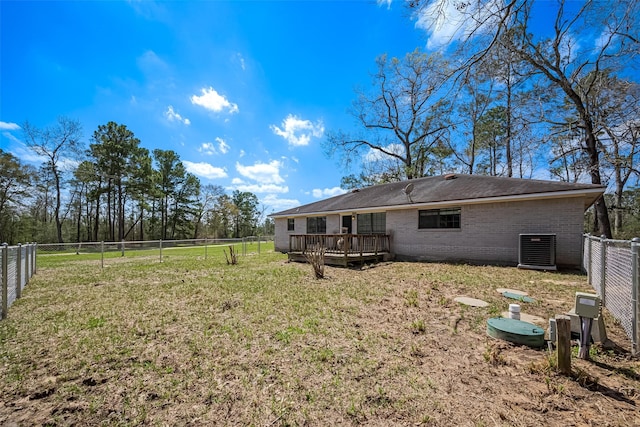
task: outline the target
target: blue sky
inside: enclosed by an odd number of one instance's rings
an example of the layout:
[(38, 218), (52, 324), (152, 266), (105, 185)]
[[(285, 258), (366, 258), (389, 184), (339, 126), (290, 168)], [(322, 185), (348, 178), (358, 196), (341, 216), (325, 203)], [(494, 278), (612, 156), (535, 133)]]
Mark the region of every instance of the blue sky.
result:
[(409, 17), (400, 2), (379, 4), (374, 1), (234, 1), (160, 2), (140, 1), (118, 2), (0, 1), (1, 30), (0, 121), (0, 146), (26, 162), (39, 162), (25, 147), (20, 126), (26, 120), (40, 128), (52, 125), (60, 115), (81, 121), (86, 146), (97, 127), (110, 121), (125, 124), (141, 141), (143, 147), (175, 150), (189, 170), (203, 182), (255, 193), (269, 213), (340, 193), (340, 178), (348, 173), (339, 167), (337, 159), (326, 158), (320, 143), (328, 130), (351, 129), (356, 125), (347, 111), (355, 96), (353, 88), (370, 84), (376, 56), (385, 53), (397, 57), (427, 44), (426, 36)]
[[(321, 144), (329, 130), (359, 131), (358, 125), (348, 111), (355, 97), (354, 88), (369, 86), (377, 55), (401, 56), (418, 48), (430, 51), (444, 47), (468, 31), (467, 22), (457, 19), (453, 2), (435, 1), (433, 8), (445, 8), (449, 21), (429, 22), (429, 12), (420, 19), (411, 19), (401, 0), (297, 1), (24, 1), (0, 0), (0, 148), (36, 165), (41, 161), (23, 145), (21, 125), (27, 120), (38, 129), (53, 125), (60, 115), (80, 121), (87, 147), (97, 126), (113, 121), (128, 126), (148, 149), (175, 149), (188, 170), (198, 176), (203, 184), (221, 185), (228, 190), (250, 191), (258, 196), (267, 214), (341, 193), (340, 178), (355, 171), (344, 171), (338, 158), (327, 158)], [(592, 50), (602, 34), (602, 27), (590, 22), (580, 35), (568, 34), (566, 51)], [(554, 16), (556, 4), (544, 1), (538, 4), (537, 16)], [(532, 31), (537, 34), (549, 33), (552, 19), (535, 20)], [(539, 178), (549, 178), (548, 160), (543, 157), (533, 175)], [(580, 2), (568, 2), (567, 8), (578, 8)], [(490, 8), (500, 4), (500, 0), (488, 0)]]

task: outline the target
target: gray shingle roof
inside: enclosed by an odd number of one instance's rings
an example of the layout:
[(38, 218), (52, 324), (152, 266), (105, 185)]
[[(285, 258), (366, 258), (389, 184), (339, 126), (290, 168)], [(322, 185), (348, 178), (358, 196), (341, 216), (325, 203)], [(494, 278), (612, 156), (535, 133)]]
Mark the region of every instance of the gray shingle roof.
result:
[[(560, 196), (564, 193), (568, 196), (583, 192), (585, 200), (585, 208), (591, 205), (605, 190), (604, 186), (589, 184), (484, 176), (479, 175), (449, 174), (451, 175), (429, 177), (377, 185), (349, 192), (341, 195), (271, 214), (273, 217), (296, 215), (375, 208), (446, 202), (461, 202), (482, 199), (528, 195), (544, 195), (548, 197)], [(413, 184), (413, 189), (408, 197), (404, 190), (409, 183)]]

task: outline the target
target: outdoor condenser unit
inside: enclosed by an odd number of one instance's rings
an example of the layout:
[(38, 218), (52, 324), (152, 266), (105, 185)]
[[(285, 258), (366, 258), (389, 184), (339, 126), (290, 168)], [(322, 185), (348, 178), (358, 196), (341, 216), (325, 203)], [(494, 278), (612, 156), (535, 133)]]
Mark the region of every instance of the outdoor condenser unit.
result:
[(518, 268), (545, 270), (557, 270), (556, 263), (556, 234), (519, 234), (519, 261)]

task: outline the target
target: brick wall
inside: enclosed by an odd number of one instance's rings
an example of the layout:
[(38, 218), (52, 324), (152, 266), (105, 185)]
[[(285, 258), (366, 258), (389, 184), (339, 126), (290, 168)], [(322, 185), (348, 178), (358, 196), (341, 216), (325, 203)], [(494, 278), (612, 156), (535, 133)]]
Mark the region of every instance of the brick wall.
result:
[[(582, 257), (582, 241), (584, 208), (582, 198), (567, 198), (532, 201), (520, 201), (469, 205), (461, 206), (461, 228), (448, 230), (418, 229), (418, 209), (387, 211), (386, 218), (387, 233), (391, 234), (391, 247), (394, 255), (399, 259), (439, 261), (465, 261), (477, 263), (516, 265), (518, 261), (519, 233), (556, 233), (556, 261), (559, 266), (572, 267), (580, 267)], [(275, 218), (275, 250), (283, 252), (289, 251), (289, 234), (306, 234), (306, 217), (295, 217), (295, 231), (287, 231), (287, 218)], [(340, 215), (327, 215), (327, 234), (333, 234), (340, 231)], [(353, 229), (357, 229), (354, 220)]]
[(519, 233), (556, 233), (556, 261), (559, 266), (575, 267), (581, 265), (583, 221), (583, 202), (581, 198), (569, 198), (532, 201), (493, 203), (461, 206), (461, 228), (454, 230), (418, 230), (418, 210), (387, 211), (387, 229), (392, 235), (392, 250), (398, 259), (464, 261), (514, 265), (518, 263)]

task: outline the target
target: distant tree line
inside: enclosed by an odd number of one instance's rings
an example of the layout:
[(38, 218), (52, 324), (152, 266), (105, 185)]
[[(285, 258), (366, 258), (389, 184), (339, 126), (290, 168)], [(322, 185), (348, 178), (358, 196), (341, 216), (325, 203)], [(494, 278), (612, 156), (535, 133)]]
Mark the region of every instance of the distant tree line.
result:
[(87, 242), (133, 240), (211, 238), (238, 238), (252, 235), (273, 234), (273, 222), (269, 219), (261, 220), (262, 214), (256, 194), (235, 190), (229, 195), (222, 186), (202, 185), (198, 178), (186, 170), (177, 153), (171, 150), (155, 149), (151, 152), (140, 145), (140, 141), (125, 125), (112, 122), (100, 126), (94, 131), (88, 148), (81, 143), (82, 129), (79, 122), (62, 116), (54, 126), (40, 129), (27, 122), (23, 125), (25, 144), (44, 161), (38, 168), (24, 163), (14, 155), (0, 149), (0, 242)]
[[(588, 229), (599, 235), (626, 235), (638, 218), (629, 213), (637, 211), (637, 187), (640, 174), (640, 85), (638, 79), (640, 44), (640, 8), (638, 0), (615, 2), (586, 1), (582, 2), (515, 0), (500, 2), (481, 0), (450, 2), (439, 0), (415, 0), (406, 3), (420, 26), (430, 21), (432, 30), (447, 22), (457, 22), (460, 26), (457, 36), (451, 36), (448, 45), (436, 53), (426, 53), (418, 49), (399, 58), (378, 57), (371, 87), (358, 88), (351, 112), (360, 130), (332, 130), (325, 141), (327, 152), (348, 166), (355, 162), (360, 172), (342, 177), (343, 189), (452, 172), (526, 178), (541, 177), (573, 182), (587, 182), (609, 186), (612, 194), (595, 202)], [(544, 24), (548, 24), (544, 34), (535, 34)]]

